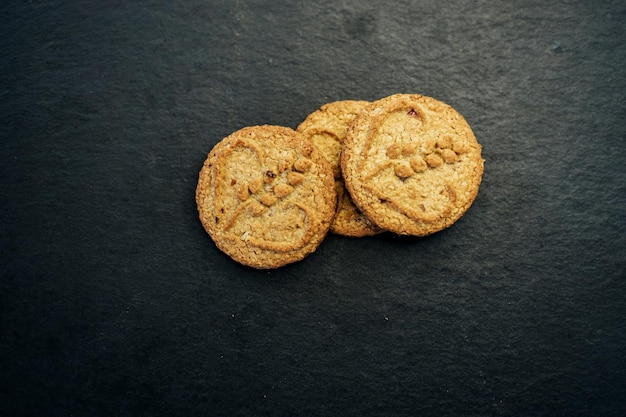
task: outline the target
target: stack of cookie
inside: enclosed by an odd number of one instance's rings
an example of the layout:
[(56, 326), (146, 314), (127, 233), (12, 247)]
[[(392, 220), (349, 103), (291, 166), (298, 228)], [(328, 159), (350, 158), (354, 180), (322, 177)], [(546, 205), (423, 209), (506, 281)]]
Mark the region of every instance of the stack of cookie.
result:
[(317, 248), (328, 232), (354, 237), (369, 236), (385, 231), (406, 235), (425, 236), (449, 227), (467, 211), (477, 195), (483, 172), (481, 148), (465, 119), (451, 107), (435, 99), (421, 95), (397, 94), (372, 102), (349, 100), (329, 103), (309, 115), (295, 130), (285, 127), (264, 125), (244, 128), (223, 139), (210, 152), (200, 172), (196, 195), (196, 202), (202, 224), (219, 249), (238, 262), (259, 269), (276, 268), (302, 259)]

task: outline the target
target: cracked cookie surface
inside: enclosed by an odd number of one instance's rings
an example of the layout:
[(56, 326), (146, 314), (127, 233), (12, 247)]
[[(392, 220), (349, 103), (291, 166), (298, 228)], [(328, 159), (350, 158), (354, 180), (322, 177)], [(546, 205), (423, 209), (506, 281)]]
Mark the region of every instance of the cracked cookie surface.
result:
[(239, 263), (259, 269), (276, 268), (302, 259), (316, 249), (328, 232), (336, 207), (336, 198), (332, 171), (328, 162), (309, 140), (299, 133), (285, 127), (264, 125), (243, 128), (220, 141), (210, 152), (200, 172), (196, 193), (196, 202), (201, 223), (218, 248)]
[(341, 235), (355, 237), (374, 235), (382, 231), (357, 209), (345, 187), (340, 167), (340, 155), (342, 146), (348, 127), (355, 117), (369, 102), (356, 100), (344, 100), (326, 104), (309, 115), (296, 129), (310, 139), (330, 163), (333, 171), (338, 199), (336, 214), (330, 228), (331, 232)]
[(399, 234), (426, 236), (448, 227), (458, 220), (469, 208), (476, 197), (481, 182), (484, 166), (480, 146), (466, 120), (452, 107), (433, 98), (420, 95), (396, 94), (371, 103), (354, 120), (346, 134), (342, 150), (341, 163), (342, 173), (347, 188), (358, 208), (379, 227)]

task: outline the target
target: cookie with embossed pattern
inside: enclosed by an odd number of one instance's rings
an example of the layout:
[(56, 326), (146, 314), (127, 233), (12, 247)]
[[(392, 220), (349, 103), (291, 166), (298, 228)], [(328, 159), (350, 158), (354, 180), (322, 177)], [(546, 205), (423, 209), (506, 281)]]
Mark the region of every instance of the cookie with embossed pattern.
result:
[(342, 145), (347, 130), (354, 118), (369, 102), (354, 100), (345, 100), (327, 103), (309, 115), (296, 129), (310, 139), (317, 148), (328, 160), (333, 170), (338, 198), (338, 203), (335, 218), (331, 224), (330, 231), (336, 234), (354, 237), (370, 236), (383, 231), (375, 225), (362, 213), (355, 206), (346, 190), (342, 176), (339, 162)]
[(481, 147), (463, 116), (450, 106), (433, 98), (420, 95), (396, 94), (371, 103), (354, 120), (346, 135), (342, 150), (341, 167), (346, 186), (357, 206), (369, 218), (380, 227), (399, 234), (419, 236), (426, 236), (451, 226), (467, 211), (477, 196), (484, 168), (484, 161), (481, 155)]
[(332, 169), (322, 154), (302, 134), (285, 127), (264, 125), (243, 128), (220, 141), (210, 152), (200, 172), (196, 193), (196, 201), (201, 223), (219, 249), (241, 264), (260, 269), (276, 268), (300, 260), (317, 249), (328, 231), (335, 212), (336, 198)]

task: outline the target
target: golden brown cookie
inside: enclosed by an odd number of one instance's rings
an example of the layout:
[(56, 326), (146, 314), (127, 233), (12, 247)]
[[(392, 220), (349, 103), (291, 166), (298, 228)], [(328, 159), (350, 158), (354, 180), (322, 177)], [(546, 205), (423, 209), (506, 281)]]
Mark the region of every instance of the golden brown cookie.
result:
[(336, 197), (331, 167), (319, 151), (301, 134), (285, 127), (264, 125), (244, 128), (226, 137), (211, 150), (200, 172), (196, 193), (196, 202), (202, 224), (219, 249), (238, 262), (259, 269), (276, 268), (302, 259), (316, 249), (327, 233), (336, 208)]
[(359, 237), (373, 235), (382, 231), (357, 209), (345, 189), (339, 163), (341, 150), (347, 129), (354, 118), (369, 102), (365, 101), (347, 100), (328, 103), (312, 113), (297, 127), (297, 131), (302, 132), (321, 152), (329, 162), (333, 170), (338, 198), (337, 212), (330, 228), (331, 232), (346, 236)]
[(356, 117), (348, 131), (343, 146), (341, 161), (342, 173), (348, 190), (357, 206), (375, 223), (380, 227), (399, 234), (425, 236), (449, 227), (467, 211), (476, 197), (482, 178), (484, 162), (481, 156), (481, 148), (466, 120), (450, 106), (432, 98), (420, 95), (396, 94), (371, 103)]

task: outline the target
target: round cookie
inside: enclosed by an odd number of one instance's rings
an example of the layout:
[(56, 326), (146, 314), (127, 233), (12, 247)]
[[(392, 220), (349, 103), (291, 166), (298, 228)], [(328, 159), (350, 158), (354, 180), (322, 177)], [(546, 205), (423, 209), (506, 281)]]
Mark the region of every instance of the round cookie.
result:
[(276, 268), (300, 260), (315, 251), (327, 233), (336, 208), (336, 197), (331, 167), (319, 151), (303, 135), (286, 127), (264, 125), (243, 128), (220, 141), (210, 152), (200, 172), (196, 193), (196, 202), (201, 223), (219, 249), (241, 264), (260, 269)]
[(375, 225), (357, 209), (345, 187), (340, 168), (340, 153), (347, 129), (354, 118), (369, 102), (353, 100), (346, 100), (328, 103), (312, 113), (297, 127), (297, 131), (301, 132), (312, 141), (329, 162), (333, 170), (338, 200), (337, 211), (330, 228), (331, 232), (341, 235), (355, 237), (370, 236), (383, 231)]
[(484, 162), (481, 156), (481, 148), (466, 120), (450, 106), (435, 99), (420, 95), (396, 94), (371, 103), (356, 117), (348, 131), (342, 149), (341, 166), (346, 186), (358, 208), (381, 228), (403, 235), (425, 236), (449, 227), (467, 211), (476, 197), (482, 178)]

